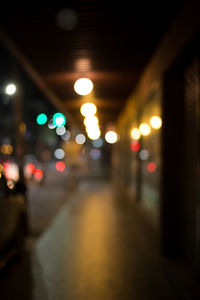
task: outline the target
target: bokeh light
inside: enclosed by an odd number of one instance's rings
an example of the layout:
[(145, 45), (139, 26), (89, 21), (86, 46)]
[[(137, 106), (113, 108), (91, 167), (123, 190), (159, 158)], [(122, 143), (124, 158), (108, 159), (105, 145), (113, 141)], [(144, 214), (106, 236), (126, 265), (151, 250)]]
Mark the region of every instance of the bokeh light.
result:
[(103, 145), (103, 140), (100, 138), (96, 140), (93, 140), (92, 143), (93, 147), (97, 148), (101, 148)]
[(5, 93), (8, 95), (12, 95), (15, 94), (16, 90), (16, 85), (14, 84), (8, 84), (5, 89)]
[(98, 149), (92, 149), (90, 152), (90, 157), (95, 160), (97, 160), (101, 158), (101, 151)]
[(49, 129), (53, 129), (57, 126), (53, 124), (53, 119), (51, 119), (50, 121), (49, 119), (48, 126)]
[(81, 106), (80, 111), (83, 116), (88, 117), (94, 116), (97, 110), (97, 108), (95, 104), (90, 102), (87, 102), (85, 103)]
[(149, 125), (146, 123), (141, 123), (139, 127), (139, 129), (141, 133), (143, 136), (147, 136), (151, 133), (151, 129)]
[(47, 118), (46, 114), (42, 113), (38, 115), (36, 121), (38, 125), (43, 125), (47, 122)]
[(74, 89), (77, 94), (82, 95), (88, 95), (93, 89), (93, 84), (91, 80), (87, 78), (81, 78), (77, 80), (74, 85)]
[(145, 149), (144, 149), (139, 152), (139, 156), (141, 160), (147, 160), (149, 157), (149, 151)]
[(34, 164), (33, 163), (29, 163), (27, 164), (25, 170), (26, 168), (26, 172), (30, 173), (28, 174), (33, 174), (35, 170), (36, 169)]
[(98, 119), (96, 116), (92, 115), (93, 116), (89, 116), (84, 119), (84, 124), (86, 127), (90, 127), (98, 125), (99, 120)]
[(135, 140), (139, 140), (141, 136), (140, 130), (137, 128), (133, 128), (131, 131), (131, 137)]
[(61, 161), (60, 161), (56, 163), (56, 170), (60, 172), (63, 172), (65, 169), (65, 163)]
[(82, 145), (80, 144), (84, 144), (86, 140), (85, 135), (81, 134), (77, 134), (75, 138), (76, 143)]
[(69, 140), (71, 135), (69, 131), (67, 129), (65, 132), (61, 137), (63, 141), (68, 141)]
[(66, 128), (64, 126), (60, 126), (56, 128), (56, 134), (60, 136), (64, 135), (66, 131)]
[(43, 171), (41, 169), (37, 168), (34, 173), (34, 178), (38, 181), (40, 181), (43, 177)]
[(148, 173), (149, 172), (151, 173), (155, 171), (157, 167), (155, 163), (156, 162), (149, 162), (147, 166)]
[(62, 149), (59, 148), (55, 150), (54, 153), (55, 158), (59, 159), (63, 159), (65, 156), (65, 151)]
[(152, 116), (150, 120), (151, 127), (155, 129), (160, 129), (162, 125), (162, 119), (158, 116)]
[(105, 135), (105, 139), (108, 143), (113, 144), (117, 142), (118, 136), (117, 138), (117, 133), (114, 131), (108, 131)]
[(18, 181), (19, 179), (19, 168), (16, 163), (10, 162), (6, 162), (3, 164), (5, 176), (8, 180)]
[(0, 150), (2, 154), (6, 154), (9, 155), (13, 153), (13, 146), (9, 144), (3, 144), (0, 148)]
[(57, 112), (59, 113), (55, 113), (53, 116), (53, 124), (57, 127), (64, 126), (66, 124), (66, 120), (65, 116), (61, 113)]
[(131, 150), (135, 152), (138, 152), (140, 150), (140, 146), (141, 147), (139, 142), (137, 141), (133, 141), (131, 144)]
[(34, 164), (32, 163), (27, 163), (24, 169), (24, 174), (25, 178), (30, 179), (31, 179), (31, 178), (34, 173), (36, 168)]
[(89, 129), (87, 127), (87, 132), (88, 136), (91, 140), (95, 140), (99, 138), (101, 136), (101, 132), (99, 128), (97, 127), (93, 127)]

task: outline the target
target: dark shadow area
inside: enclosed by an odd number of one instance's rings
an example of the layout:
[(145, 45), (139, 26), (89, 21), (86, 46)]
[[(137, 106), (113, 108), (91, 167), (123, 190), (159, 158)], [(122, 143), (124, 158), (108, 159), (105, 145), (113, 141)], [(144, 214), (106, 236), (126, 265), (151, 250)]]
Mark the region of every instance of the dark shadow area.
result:
[(0, 298), (3, 300), (9, 300), (13, 299), (18, 300), (32, 300), (32, 272), (31, 267), (30, 252), (29, 254), (28, 252), (23, 254), (19, 257), (17, 257), (11, 261), (5, 269), (1, 271), (0, 276)]

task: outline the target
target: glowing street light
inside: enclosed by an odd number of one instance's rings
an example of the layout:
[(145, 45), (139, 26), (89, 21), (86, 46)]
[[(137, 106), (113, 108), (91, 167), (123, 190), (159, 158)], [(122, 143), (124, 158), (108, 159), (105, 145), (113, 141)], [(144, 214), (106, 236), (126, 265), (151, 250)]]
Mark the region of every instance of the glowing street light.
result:
[(151, 133), (151, 129), (149, 125), (146, 123), (142, 123), (139, 125), (139, 129), (141, 133), (143, 136), (147, 136)]
[(74, 89), (77, 94), (82, 95), (88, 95), (93, 89), (93, 84), (91, 80), (87, 78), (81, 78), (77, 80), (74, 85)]
[(108, 131), (105, 135), (105, 139), (108, 143), (113, 144), (117, 142), (117, 137), (118, 139), (117, 134), (115, 131)]
[(140, 130), (137, 128), (133, 128), (131, 131), (131, 137), (135, 140), (139, 140), (141, 136)]
[(101, 132), (98, 126), (96, 126), (87, 128), (86, 129), (88, 137), (92, 140), (98, 140), (96, 139), (100, 138), (101, 134)]
[(53, 116), (53, 124), (57, 127), (64, 126), (66, 123), (66, 119), (64, 115), (62, 113), (58, 112), (59, 113), (55, 113)]
[(86, 127), (90, 127), (97, 126), (99, 122), (98, 118), (95, 116), (88, 116), (90, 117), (86, 117), (84, 120), (84, 124)]
[(16, 91), (16, 85), (12, 83), (10, 84), (8, 84), (5, 89), (5, 93), (8, 95), (14, 95)]
[(90, 102), (86, 102), (88, 103), (85, 103), (81, 106), (80, 111), (83, 116), (88, 117), (94, 116), (97, 110), (97, 108), (95, 104)]
[(158, 116), (152, 116), (150, 120), (151, 127), (155, 129), (160, 129), (162, 125), (162, 119)]

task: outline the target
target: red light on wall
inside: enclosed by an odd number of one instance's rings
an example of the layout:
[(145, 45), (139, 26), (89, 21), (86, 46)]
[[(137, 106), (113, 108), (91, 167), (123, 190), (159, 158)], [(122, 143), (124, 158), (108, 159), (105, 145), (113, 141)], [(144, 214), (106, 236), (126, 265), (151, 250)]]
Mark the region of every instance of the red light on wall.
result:
[(157, 167), (155, 163), (154, 162), (150, 162), (147, 166), (148, 173), (149, 171), (151, 173), (155, 171)]
[(34, 173), (34, 177), (38, 180), (41, 180), (43, 176), (43, 171), (40, 169), (36, 169)]
[(61, 161), (60, 161), (56, 163), (56, 167), (57, 171), (62, 172), (65, 170), (65, 163)]
[(26, 167), (27, 172), (31, 174), (33, 174), (35, 170), (35, 167), (33, 163), (28, 163)]
[(132, 151), (136, 152), (140, 150), (140, 143), (138, 141), (134, 141), (130, 144), (132, 145), (130, 146)]

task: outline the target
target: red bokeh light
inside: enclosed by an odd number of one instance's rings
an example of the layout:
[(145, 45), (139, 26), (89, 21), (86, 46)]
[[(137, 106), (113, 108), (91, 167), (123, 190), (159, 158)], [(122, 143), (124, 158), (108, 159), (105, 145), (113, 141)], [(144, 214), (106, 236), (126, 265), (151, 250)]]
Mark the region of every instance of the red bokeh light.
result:
[(35, 167), (33, 163), (28, 163), (26, 167), (27, 172), (31, 174), (33, 174), (36, 168)]
[(133, 141), (131, 144), (131, 150), (135, 152), (139, 151), (140, 149), (140, 143), (137, 141)]
[(62, 172), (65, 170), (65, 163), (61, 161), (60, 161), (56, 163), (56, 167), (57, 171)]
[(151, 173), (155, 171), (157, 167), (155, 163), (154, 162), (150, 162), (147, 166), (147, 170)]
[(10, 164), (6, 162), (3, 164), (5, 176), (7, 179), (11, 179), (10, 172)]
[(34, 177), (38, 180), (41, 180), (43, 176), (43, 171), (40, 169), (36, 169), (34, 173)]

